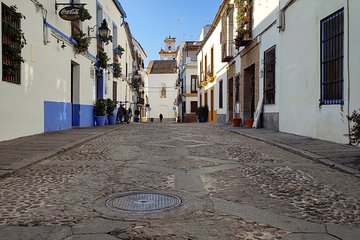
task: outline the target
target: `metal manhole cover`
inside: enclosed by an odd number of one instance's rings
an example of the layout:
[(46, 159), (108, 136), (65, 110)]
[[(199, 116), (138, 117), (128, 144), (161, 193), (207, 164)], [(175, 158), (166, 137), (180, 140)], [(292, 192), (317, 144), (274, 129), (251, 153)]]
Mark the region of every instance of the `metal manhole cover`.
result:
[(162, 211), (174, 208), (179, 206), (182, 202), (180, 198), (174, 195), (166, 193), (142, 192), (131, 192), (122, 194), (121, 194), (111, 198), (106, 201), (106, 207), (114, 210), (131, 212), (146, 213), (151, 212)]

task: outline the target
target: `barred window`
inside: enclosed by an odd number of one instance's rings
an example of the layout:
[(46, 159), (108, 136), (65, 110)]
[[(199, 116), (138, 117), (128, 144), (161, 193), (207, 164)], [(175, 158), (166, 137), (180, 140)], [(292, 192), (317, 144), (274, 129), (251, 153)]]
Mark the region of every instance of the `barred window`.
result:
[(321, 95), (320, 104), (343, 104), (343, 95), (344, 73), (343, 75), (344, 65), (343, 61), (344, 57), (344, 9), (342, 9), (321, 20), (321, 91)]
[(275, 104), (275, 68), (276, 58), (275, 51), (276, 47), (274, 45), (273, 47), (267, 50), (264, 54), (264, 103), (267, 104)]
[(3, 81), (17, 84), (21, 84), (21, 62), (24, 61), (21, 55), (21, 50), (23, 46), (24, 42), (24, 38), (23, 34), (21, 30), (21, 21), (22, 15), (16, 12), (16, 6), (9, 7), (2, 3), (2, 66), (2, 77)]

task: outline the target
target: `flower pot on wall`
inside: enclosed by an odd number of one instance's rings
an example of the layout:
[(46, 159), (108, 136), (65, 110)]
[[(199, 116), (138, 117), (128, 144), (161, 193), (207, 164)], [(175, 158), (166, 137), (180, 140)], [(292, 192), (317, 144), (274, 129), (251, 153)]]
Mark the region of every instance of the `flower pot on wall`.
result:
[(253, 118), (247, 118), (249, 119), (245, 119), (245, 123), (247, 127), (248, 128), (252, 128), (253, 124)]
[(235, 118), (233, 119), (232, 120), (232, 126), (235, 127), (239, 127), (241, 123), (241, 118)]

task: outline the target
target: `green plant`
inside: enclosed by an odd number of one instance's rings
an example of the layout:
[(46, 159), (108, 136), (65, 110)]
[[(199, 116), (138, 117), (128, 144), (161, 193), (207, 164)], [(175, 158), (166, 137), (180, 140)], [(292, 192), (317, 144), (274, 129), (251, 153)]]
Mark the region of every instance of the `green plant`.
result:
[(109, 37), (107, 37), (97, 36), (99, 37), (101, 41), (105, 43), (105, 45), (108, 45), (110, 41), (111, 43), (112, 41), (112, 37), (110, 34)]
[(107, 115), (113, 115), (113, 112), (116, 106), (113, 101), (112, 99), (108, 98), (105, 100), (106, 106), (106, 111)]
[(206, 105), (202, 106), (201, 106), (196, 109), (196, 116), (197, 114), (199, 121), (202, 118), (206, 121), (208, 117), (208, 111), (209, 113), (208, 106)]
[(80, 19), (81, 21), (90, 20), (92, 17), (87, 9), (83, 7), (81, 7), (79, 11)]
[(244, 46), (244, 41), (246, 40), (250, 40), (251, 32), (251, 12), (253, 1), (251, 0), (235, 0), (235, 5), (238, 9), (237, 14), (237, 27), (238, 25), (237, 31), (237, 35), (234, 41), (234, 43), (237, 49), (241, 48), (240, 47), (240, 46)]
[(103, 99), (97, 99), (94, 107), (94, 111), (96, 116), (105, 116), (106, 114), (106, 101)]
[[(354, 110), (351, 116), (347, 116), (348, 121), (353, 123), (353, 125), (350, 130), (349, 134), (346, 134), (344, 135), (349, 137), (349, 144), (354, 144), (359, 145), (360, 143), (360, 113)], [(360, 111), (360, 109), (358, 110)]]
[(74, 35), (73, 38), (76, 42), (74, 45), (74, 49), (77, 54), (82, 53), (87, 51), (90, 44), (90, 38), (88, 38), (86, 34), (81, 31), (80, 32), (80, 33)]
[(108, 65), (107, 63), (110, 59), (107, 54), (106, 52), (102, 51), (98, 51), (97, 57), (98, 59), (98, 66), (101, 68), (106, 69)]
[(113, 66), (113, 77), (115, 78), (119, 78), (121, 76), (122, 70), (122, 69), (119, 63), (114, 63)]

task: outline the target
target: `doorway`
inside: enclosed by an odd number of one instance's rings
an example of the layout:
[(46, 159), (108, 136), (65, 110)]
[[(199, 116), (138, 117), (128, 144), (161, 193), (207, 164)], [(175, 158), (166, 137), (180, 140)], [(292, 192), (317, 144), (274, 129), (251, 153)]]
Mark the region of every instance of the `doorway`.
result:
[(254, 117), (255, 107), (255, 64), (254, 64), (249, 67), (245, 69), (244, 74), (245, 101), (244, 112), (247, 116), (252, 118)]
[(116, 81), (113, 81), (113, 102), (116, 103), (117, 103), (117, 85), (118, 85)]
[(215, 116), (214, 107), (214, 88), (212, 88), (210, 92), (210, 105), (211, 103), (210, 112), (210, 121), (213, 122), (214, 120), (214, 114)]
[(227, 93), (228, 99), (228, 118), (229, 122), (231, 122), (233, 118), (234, 104), (233, 94), (234, 84), (233, 78), (230, 78), (228, 81), (228, 89)]
[(80, 65), (75, 62), (71, 61), (71, 96), (72, 116), (72, 126), (80, 126)]

